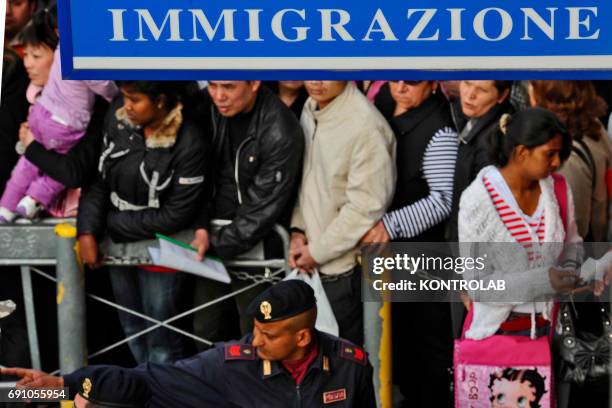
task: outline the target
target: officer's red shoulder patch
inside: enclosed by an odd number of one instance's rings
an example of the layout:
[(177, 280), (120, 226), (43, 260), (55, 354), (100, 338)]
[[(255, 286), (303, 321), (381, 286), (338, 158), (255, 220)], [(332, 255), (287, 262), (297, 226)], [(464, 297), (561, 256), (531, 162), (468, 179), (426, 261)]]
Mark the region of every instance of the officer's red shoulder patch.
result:
[(252, 345), (246, 344), (233, 343), (229, 343), (224, 346), (224, 355), (226, 361), (237, 360), (256, 360), (256, 349)]
[(341, 358), (363, 365), (367, 365), (367, 356), (364, 350), (360, 347), (348, 342), (340, 342), (340, 349), (339, 354)]

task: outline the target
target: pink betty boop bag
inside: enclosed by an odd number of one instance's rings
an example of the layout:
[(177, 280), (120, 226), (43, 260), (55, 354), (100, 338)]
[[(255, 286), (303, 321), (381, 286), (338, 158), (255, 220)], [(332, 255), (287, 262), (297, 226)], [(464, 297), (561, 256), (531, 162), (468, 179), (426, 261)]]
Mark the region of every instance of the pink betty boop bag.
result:
[[(487, 408), (504, 406), (554, 408), (554, 387), (551, 351), (550, 347), (553, 330), (550, 330), (549, 336), (543, 336), (537, 339), (532, 339), (528, 336), (496, 335), (480, 340), (465, 339), (464, 334), (471, 324), (473, 316), (473, 307), (471, 307), (464, 323), (462, 339), (455, 340), (454, 352), (455, 408)], [(560, 216), (567, 231), (567, 187), (562, 176), (553, 174), (554, 187), (559, 206)], [(552, 316), (556, 315), (558, 308), (554, 306)], [(554, 321), (550, 327), (554, 327)]]
[[(485, 408), (507, 406), (528, 408), (532, 407), (553, 408), (552, 391), (553, 387), (552, 364), (549, 339), (546, 335), (532, 341), (529, 336), (494, 335), (482, 340), (461, 339), (454, 342), (455, 408)], [(464, 333), (471, 323), (473, 308), (470, 308), (464, 327)]]

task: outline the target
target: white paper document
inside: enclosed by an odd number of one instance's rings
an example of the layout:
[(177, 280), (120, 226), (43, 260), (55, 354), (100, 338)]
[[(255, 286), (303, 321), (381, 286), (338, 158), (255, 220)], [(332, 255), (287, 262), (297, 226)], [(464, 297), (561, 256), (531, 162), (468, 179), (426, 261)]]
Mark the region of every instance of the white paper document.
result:
[(599, 259), (588, 258), (583, 264), (580, 271), (580, 276), (585, 282), (589, 282), (592, 280), (598, 280), (600, 281), (604, 279), (604, 275), (606, 274), (608, 270), (612, 268), (612, 250), (603, 256)]
[(159, 248), (149, 247), (148, 250), (154, 265), (166, 267), (194, 274), (203, 277), (225, 283), (230, 283), (231, 279), (225, 267), (221, 261), (206, 256), (203, 262), (196, 259), (197, 254), (193, 249), (189, 249), (164, 239), (158, 239), (159, 244)]

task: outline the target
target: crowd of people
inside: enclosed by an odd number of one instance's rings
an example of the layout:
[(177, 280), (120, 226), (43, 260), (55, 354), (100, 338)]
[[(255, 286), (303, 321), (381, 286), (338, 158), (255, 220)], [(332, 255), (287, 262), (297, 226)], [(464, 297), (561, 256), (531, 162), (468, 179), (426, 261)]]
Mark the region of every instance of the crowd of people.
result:
[[(612, 123), (608, 104), (612, 97), (591, 81), (413, 80), (369, 81), (218, 81), (198, 82), (154, 81), (62, 81), (55, 4), (37, 5), (36, 0), (8, 0), (0, 114), (1, 186), (0, 223), (11, 223), (17, 218), (76, 216), (80, 258), (92, 271), (104, 265), (99, 243), (107, 237), (118, 243), (136, 242), (191, 229), (200, 260), (211, 253), (223, 259), (266, 259), (284, 253), (273, 229), (277, 223), (290, 231), (289, 265), (303, 273), (319, 273), (339, 327), (339, 337), (361, 347), (364, 343), (360, 247), (372, 243), (405, 242), (518, 242), (522, 250), (498, 268), (517, 286), (529, 289), (530, 302), (509, 305), (466, 300), (466, 306), (443, 303), (393, 303), (394, 379), (409, 407), (452, 407), (453, 344), (467, 308), (472, 308), (472, 323), (463, 336), (482, 340), (495, 334), (546, 335), (550, 329), (550, 306), (535, 299), (569, 292), (586, 283), (598, 297), (607, 277), (594, 277), (587, 283), (578, 274), (581, 259), (564, 260), (564, 268), (556, 267), (562, 252), (556, 247), (534, 254), (537, 243), (610, 242), (612, 178)], [(265, 273), (259, 268), (231, 268), (232, 284), (226, 285), (165, 268), (145, 265), (107, 268), (115, 302), (161, 322), (191, 307), (244, 288)], [(226, 341), (259, 330), (249, 306), (272, 284), (262, 284), (195, 314), (190, 330), (212, 341)], [(158, 329), (128, 342), (136, 363), (170, 364), (189, 357), (195, 350), (187, 338), (167, 329)], [(148, 322), (121, 311), (118, 318), (126, 338), (147, 328)], [(16, 289), (8, 273), (0, 275), (3, 296), (11, 297)], [(565, 184), (566, 198), (557, 196), (556, 182)], [(212, 219), (229, 220), (226, 225), (213, 229)], [(608, 399), (602, 390), (599, 404)], [(598, 382), (598, 391), (609, 388)]]

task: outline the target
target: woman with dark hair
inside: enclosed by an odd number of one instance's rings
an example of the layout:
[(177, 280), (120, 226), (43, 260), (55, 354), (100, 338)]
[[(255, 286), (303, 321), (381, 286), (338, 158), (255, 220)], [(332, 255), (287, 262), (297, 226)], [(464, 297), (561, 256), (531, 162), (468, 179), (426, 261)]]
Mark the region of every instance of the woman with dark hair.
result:
[[(550, 296), (556, 293), (567, 293), (576, 288), (582, 278), (587, 283), (601, 279), (592, 269), (589, 276), (583, 267), (579, 278), (575, 271), (582, 261), (581, 237), (578, 233), (571, 190), (560, 175), (553, 174), (570, 157), (572, 141), (570, 134), (554, 113), (541, 108), (528, 108), (511, 116), (501, 117), (499, 131), (490, 138), (490, 149), (494, 166), (485, 167), (461, 196), (459, 214), (459, 232), (462, 256), (488, 256), (485, 270), (467, 270), (464, 274), (465, 280), (482, 279), (505, 282), (505, 290), (469, 292), (472, 299), (473, 316), (472, 323), (465, 333), (465, 338), (479, 340), (497, 334), (524, 335), (533, 338), (545, 335), (550, 329), (551, 305)], [(593, 402), (602, 395), (587, 391), (581, 402), (588, 400), (591, 406), (603, 406)], [(608, 257), (593, 270), (600, 272), (610, 271), (610, 262)], [(601, 328), (600, 311), (596, 310), (597, 319)], [(574, 389), (569, 395), (574, 398)]]
[[(597, 94), (591, 81), (530, 81), (529, 91), (531, 104), (552, 110), (567, 127), (572, 137), (572, 153), (559, 171), (566, 179), (572, 191), (575, 204), (575, 214), (578, 232), (585, 241), (607, 241), (609, 193), (606, 184), (606, 174), (611, 171), (612, 157), (612, 146), (605, 130), (599, 118), (606, 113), (606, 103)], [(609, 379), (603, 378), (595, 381), (587, 381), (583, 384), (570, 384), (570, 401), (575, 402), (588, 397), (594, 407), (608, 401)], [(575, 307), (581, 332), (601, 336), (600, 303), (579, 302)], [(596, 252), (604, 248), (594, 248)]]
[(591, 81), (530, 81), (529, 89), (531, 104), (548, 109), (555, 113), (566, 126), (573, 139), (571, 155), (560, 170), (572, 189), (576, 210), (576, 219), (579, 233), (585, 241), (606, 241), (608, 218), (608, 204), (609, 200), (605, 177), (612, 167), (612, 146), (605, 129), (598, 118), (606, 113), (606, 104), (596, 93)]
[(23, 30), (20, 35), (21, 42), (24, 46), (24, 65), (28, 73), (30, 80), (30, 84), (28, 90), (28, 99), (31, 104), (35, 103), (41, 92), (48, 80), (50, 71), (54, 60), (54, 52), (59, 42), (59, 38), (56, 29), (56, 22), (51, 19), (49, 12), (44, 10), (35, 14), (34, 18), (26, 26)]
[[(553, 181), (552, 175), (571, 154), (571, 138), (566, 129), (552, 112), (538, 108), (528, 108), (512, 116), (504, 115), (500, 120), (498, 131), (489, 137), (491, 157), (494, 165), (483, 168), (472, 183), (461, 196), (458, 222), (460, 243), (513, 243), (505, 246), (498, 245), (486, 273), (488, 279), (504, 279), (506, 286), (502, 300), (499, 293), (479, 291), (478, 300), (473, 303), (473, 321), (464, 336), (469, 339), (482, 339), (498, 333), (542, 335), (549, 329), (550, 302), (539, 301), (556, 292), (567, 292), (577, 285), (575, 271), (555, 268), (559, 259), (565, 259), (577, 267), (581, 256), (578, 245), (550, 245), (554, 243), (580, 244), (582, 240), (577, 232), (572, 195), (567, 187), (567, 215), (564, 226), (559, 203), (554, 184), (565, 181)], [(475, 279), (477, 270), (465, 271), (465, 279)], [(461, 247), (462, 255), (470, 248)]]
[[(397, 181), (393, 200), (385, 215), (363, 238), (362, 243), (405, 242), (443, 242), (445, 221), (451, 212), (453, 177), (457, 152), (457, 134), (454, 128), (449, 106), (436, 81), (407, 81), (390, 81), (382, 86), (375, 100), (376, 105), (393, 129), (397, 144), (396, 152)], [(399, 363), (394, 378), (405, 398), (404, 407), (447, 407), (452, 405), (449, 369), (452, 365), (452, 342), (449, 304), (443, 303), (396, 302), (392, 304), (394, 356)], [(409, 362), (422, 368), (418, 373), (406, 373), (401, 367)], [(420, 327), (420, 336), (414, 336), (414, 327)]]
[[(41, 82), (34, 84), (44, 87), (30, 109), (27, 123), (21, 126), (20, 132), (30, 132), (32, 136), (48, 149), (65, 155), (84, 135), (93, 111), (95, 95), (99, 95), (109, 101), (117, 94), (117, 88), (113, 82), (96, 80), (80, 81), (63, 81), (61, 75), (59, 46), (57, 46), (57, 25), (56, 6), (42, 9), (33, 16), (30, 29), (26, 30), (26, 37), (31, 32), (47, 50), (56, 45), (52, 64), (47, 76), (43, 78), (34, 77), (30, 68), (28, 55), (26, 55), (25, 66), (33, 80)], [(45, 174), (23, 156), (18, 161), (0, 199), (0, 223), (10, 223), (17, 215), (31, 219), (35, 217), (41, 209), (48, 209), (55, 204), (66, 186)]]
[[(106, 118), (104, 143), (98, 165), (98, 179), (83, 195), (80, 202), (77, 223), (81, 260), (91, 267), (98, 267), (100, 260), (98, 242), (106, 234), (115, 242), (131, 242), (156, 238), (155, 233), (172, 234), (189, 227), (201, 209), (203, 197), (203, 187), (208, 148), (208, 142), (200, 127), (186, 113), (183, 103), (188, 104), (182, 92), (188, 84), (168, 81), (120, 81), (121, 97), (113, 103)], [(144, 267), (111, 267), (111, 280), (115, 297), (118, 303), (161, 321), (178, 314), (184, 301), (188, 297), (185, 274)], [(161, 328), (129, 342), (132, 353), (137, 361), (170, 362), (186, 357), (185, 338), (174, 332)], [(120, 312), (120, 320), (127, 337), (144, 329), (149, 325), (142, 319)]]
[(512, 108), (509, 102), (509, 97), (512, 81), (472, 80), (460, 81), (459, 87), (460, 97), (459, 104), (461, 109), (453, 109), (456, 127), (459, 132), (459, 146), (454, 176), (453, 201), (447, 234), (447, 239), (452, 242), (458, 241), (457, 221), (459, 198), (464, 190), (468, 187), (482, 168), (490, 163), (486, 150), (486, 143), (487, 135), (495, 131), (499, 118), (505, 113), (511, 112)]
[[(108, 102), (101, 97), (96, 97), (90, 122), (84, 135), (71, 150), (64, 154), (48, 149), (40, 142), (35, 139), (32, 133), (27, 131), (27, 126), (19, 135), (19, 140), (25, 152), (25, 157), (45, 174), (69, 188), (78, 188), (91, 183), (95, 179), (96, 171), (94, 164), (99, 156), (99, 149), (102, 142), (102, 126), (104, 117), (108, 108)], [(43, 10), (43, 14), (38, 13), (35, 18), (35, 22), (31, 22), (20, 34), (21, 41), (25, 47), (24, 61), (31, 82), (28, 91), (28, 97), (31, 103), (35, 102), (47, 81), (53, 60), (53, 53), (59, 42), (56, 29), (46, 29), (54, 23), (42, 24), (42, 17), (50, 18)]]

